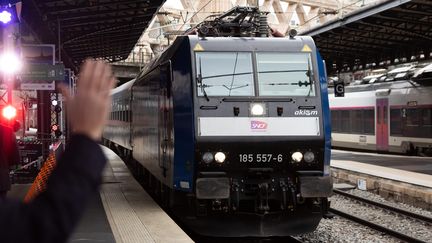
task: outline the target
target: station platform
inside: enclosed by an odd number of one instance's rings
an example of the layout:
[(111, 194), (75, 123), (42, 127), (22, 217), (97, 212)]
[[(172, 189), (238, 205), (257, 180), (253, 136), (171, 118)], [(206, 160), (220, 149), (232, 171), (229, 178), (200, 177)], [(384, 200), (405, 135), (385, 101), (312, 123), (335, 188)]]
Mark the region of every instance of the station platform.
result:
[(104, 172), (103, 178), (103, 182), (100, 193), (103, 205), (116, 242), (176, 242), (182, 243), (193, 242), (189, 237), (153, 200), (133, 177), (124, 163), (114, 152), (107, 148), (103, 147), (104, 152), (108, 158), (109, 162)]
[[(69, 243), (86, 242), (120, 243), (163, 242), (177, 242), (182, 243), (193, 242), (189, 237), (153, 200), (133, 177), (124, 163), (115, 153), (106, 147), (102, 147), (109, 161), (103, 173), (103, 181), (99, 193), (95, 194), (91, 200), (81, 221), (73, 234), (69, 240)], [(7, 197), (22, 200), (32, 184), (14, 184)]]
[(365, 152), (357, 152), (340, 150), (332, 149), (332, 160), (337, 161), (350, 161), (373, 165), (380, 166), (387, 168), (400, 169), (398, 170), (408, 171), (425, 174), (432, 175), (432, 157), (407, 156), (401, 155), (381, 154)]
[(332, 150), (331, 170), (331, 174), (335, 182), (347, 182), (365, 190), (376, 192), (385, 198), (390, 198), (394, 200), (427, 209), (432, 209), (432, 158), (424, 157), (416, 157), (393, 155), (389, 155)]
[(331, 167), (341, 169), (347, 170), (360, 173), (378, 177), (401, 182), (432, 188), (432, 175), (425, 174), (419, 173), (398, 169), (391, 168), (383, 166), (379, 166), (370, 164), (346, 160), (331, 160)]

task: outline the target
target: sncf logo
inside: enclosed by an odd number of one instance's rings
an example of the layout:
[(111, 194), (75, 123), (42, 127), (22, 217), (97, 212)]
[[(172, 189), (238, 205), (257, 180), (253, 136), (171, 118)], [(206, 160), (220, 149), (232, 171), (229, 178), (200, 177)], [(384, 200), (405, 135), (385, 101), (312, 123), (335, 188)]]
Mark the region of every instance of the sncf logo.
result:
[(263, 130), (267, 129), (268, 125), (266, 122), (258, 121), (253, 121), (255, 120), (251, 121), (251, 129), (254, 130)]

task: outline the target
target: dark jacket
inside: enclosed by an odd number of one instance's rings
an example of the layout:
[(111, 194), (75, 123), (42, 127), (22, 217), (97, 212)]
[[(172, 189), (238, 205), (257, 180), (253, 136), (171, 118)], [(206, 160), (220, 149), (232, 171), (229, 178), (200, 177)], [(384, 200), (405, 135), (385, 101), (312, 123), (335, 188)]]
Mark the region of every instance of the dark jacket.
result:
[(87, 137), (82, 135), (74, 135), (67, 146), (65, 152), (59, 159), (56, 167), (49, 178), (46, 191), (38, 195), (34, 200), (27, 204), (22, 202), (11, 201), (7, 201), (0, 203), (0, 242), (4, 243), (9, 242), (15, 242), (26, 243), (30, 242), (57, 243), (65, 242), (73, 231), (84, 211), (87, 203), (91, 197), (96, 193), (101, 182), (101, 176), (103, 168), (106, 163), (106, 159), (99, 145)]
[(0, 191), (6, 191), (10, 190), (11, 184), (10, 185), (9, 172), (10, 166), (19, 164), (20, 159), (14, 131), (9, 127), (0, 124)]

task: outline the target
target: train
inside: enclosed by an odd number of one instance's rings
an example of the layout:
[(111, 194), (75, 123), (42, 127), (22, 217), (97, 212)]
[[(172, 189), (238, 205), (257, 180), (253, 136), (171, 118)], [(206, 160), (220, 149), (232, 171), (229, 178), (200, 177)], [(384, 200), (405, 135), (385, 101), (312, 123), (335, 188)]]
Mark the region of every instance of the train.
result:
[[(327, 199), (332, 192), (332, 180), (329, 174), (331, 139), (330, 115), (325, 65), (311, 37), (292, 35), (286, 38), (273, 38), (264, 36), (232, 36), (205, 36), (214, 29), (201, 26), (198, 34), (180, 36), (159, 56), (146, 66), (136, 78), (112, 90), (113, 105), (110, 118), (103, 135), (104, 144), (112, 148), (128, 160), (133, 171), (141, 176), (164, 206), (187, 228), (199, 235), (222, 237), (253, 237), (284, 236), (314, 231), (321, 219), (327, 215), (329, 204)], [(256, 14), (252, 7), (236, 8), (230, 15), (246, 12)], [(242, 29), (247, 21), (239, 21)], [(232, 21), (239, 18), (228, 18), (232, 27)]]
[(432, 156), (432, 83), (430, 78), (419, 80), (415, 78), (388, 82), (380, 82), (346, 87), (345, 97), (335, 97), (333, 90), (329, 90), (329, 95), (332, 124), (332, 145), (337, 148), (363, 150), (384, 153), (395, 153), (413, 155)]

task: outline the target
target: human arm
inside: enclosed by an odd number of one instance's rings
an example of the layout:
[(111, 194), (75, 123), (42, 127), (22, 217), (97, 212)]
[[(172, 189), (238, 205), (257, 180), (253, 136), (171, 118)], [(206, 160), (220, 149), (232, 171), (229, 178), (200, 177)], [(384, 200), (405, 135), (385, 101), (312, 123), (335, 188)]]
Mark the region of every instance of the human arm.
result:
[(78, 222), (90, 197), (96, 193), (101, 180), (101, 172), (106, 162), (105, 157), (99, 145), (87, 136), (83, 135), (73, 135), (64, 153), (60, 158), (55, 169), (49, 179), (47, 186), (47, 190), (38, 195), (34, 200), (27, 204), (13, 201), (7, 201), (0, 204), (0, 222), (1, 242), (42, 242), (46, 243), (55, 242), (65, 242)]
[(47, 189), (36, 197), (32, 202), (26, 203), (7, 201), (0, 204), (0, 236), (1, 242), (18, 242), (22, 243), (31, 242), (57, 243), (66, 241), (72, 232), (79, 220), (89, 199), (97, 190), (101, 180), (101, 173), (106, 161), (105, 157), (100, 147), (96, 142), (100, 138), (103, 127), (107, 119), (110, 103), (109, 92), (114, 83), (110, 67), (102, 62), (86, 61), (79, 76), (77, 95), (72, 98), (66, 89), (62, 87), (62, 92), (66, 98), (68, 115), (72, 118), (71, 123), (74, 134), (71, 138), (64, 153), (60, 158), (48, 181)]

